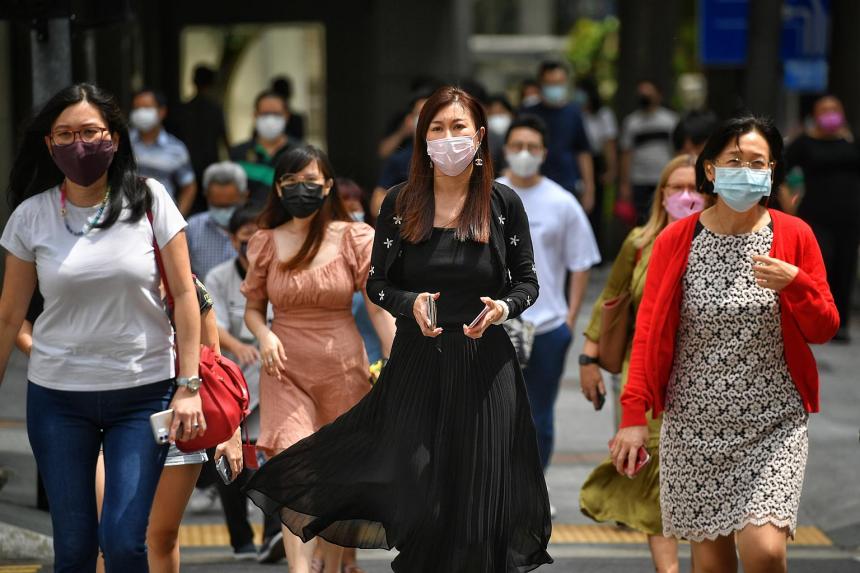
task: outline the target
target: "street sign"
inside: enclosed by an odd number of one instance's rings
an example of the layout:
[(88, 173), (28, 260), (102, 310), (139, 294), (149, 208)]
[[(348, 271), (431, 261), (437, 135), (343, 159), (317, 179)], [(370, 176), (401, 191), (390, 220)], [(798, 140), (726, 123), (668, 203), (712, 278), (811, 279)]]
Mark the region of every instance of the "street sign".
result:
[(699, 41), (700, 59), (702, 64), (710, 66), (724, 66), (743, 65), (746, 59), (748, 27), (748, 0), (699, 0)]

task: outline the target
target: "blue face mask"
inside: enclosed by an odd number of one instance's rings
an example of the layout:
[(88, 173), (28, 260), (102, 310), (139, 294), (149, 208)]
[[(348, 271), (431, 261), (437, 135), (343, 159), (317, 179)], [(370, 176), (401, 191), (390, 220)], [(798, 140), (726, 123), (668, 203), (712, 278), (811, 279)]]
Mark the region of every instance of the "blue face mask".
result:
[(772, 174), (770, 169), (762, 170), (755, 170), (745, 167), (740, 168), (726, 167), (715, 167), (714, 190), (731, 209), (740, 213), (748, 211), (764, 197), (771, 196)]
[(228, 228), (230, 220), (236, 209), (236, 206), (231, 206), (229, 207), (209, 207), (208, 212), (211, 220), (219, 226), (223, 228)]
[(542, 87), (542, 93), (545, 100), (549, 103), (555, 105), (561, 104), (565, 102), (567, 98), (567, 87), (563, 85), (546, 85)]

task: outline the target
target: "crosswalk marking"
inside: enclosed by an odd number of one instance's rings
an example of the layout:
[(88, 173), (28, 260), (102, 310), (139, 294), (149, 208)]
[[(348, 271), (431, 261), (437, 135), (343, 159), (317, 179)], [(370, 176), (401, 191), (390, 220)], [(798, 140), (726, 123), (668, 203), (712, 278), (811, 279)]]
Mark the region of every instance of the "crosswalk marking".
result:
[[(608, 525), (595, 524), (591, 525), (554, 524), (551, 543), (557, 544), (647, 544), (647, 537), (641, 533)], [(181, 526), (179, 538), (180, 547), (217, 547), (230, 545), (229, 534), (225, 524), (193, 524)], [(789, 543), (794, 546), (819, 547), (831, 547), (833, 542), (816, 526), (798, 526), (794, 540)], [(257, 523), (254, 527), (255, 540), (260, 544), (262, 535), (262, 527)], [(6, 573), (1, 568), (0, 573)]]

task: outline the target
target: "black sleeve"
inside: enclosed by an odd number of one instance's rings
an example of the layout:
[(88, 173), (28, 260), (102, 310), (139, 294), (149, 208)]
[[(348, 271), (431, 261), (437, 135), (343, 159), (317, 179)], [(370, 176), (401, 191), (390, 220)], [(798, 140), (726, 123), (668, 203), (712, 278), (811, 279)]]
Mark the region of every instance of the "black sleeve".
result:
[(204, 316), (213, 306), (213, 300), (205, 286), (195, 275), (194, 280), (199, 307), (201, 316)]
[(392, 283), (386, 275), (386, 262), (390, 249), (396, 248), (397, 239), (399, 235), (401, 220), (394, 210), (397, 192), (389, 192), (384, 200), (376, 223), (374, 243), (371, 258), (371, 264), (366, 289), (370, 300), (387, 311), (395, 317), (413, 318), (413, 306), (418, 294), (401, 289)]
[(539, 287), (534, 262), (534, 253), (527, 214), (519, 197), (515, 192), (511, 191), (507, 194), (508, 212), (508, 217), (504, 224), (506, 247), (506, 262), (511, 281), (510, 287), (503, 297), (509, 308), (509, 318), (515, 318), (520, 315), (538, 299)]
[(803, 167), (803, 163), (805, 136), (801, 135), (789, 144), (786, 148), (784, 153), (785, 165), (785, 171), (787, 172), (797, 165)]

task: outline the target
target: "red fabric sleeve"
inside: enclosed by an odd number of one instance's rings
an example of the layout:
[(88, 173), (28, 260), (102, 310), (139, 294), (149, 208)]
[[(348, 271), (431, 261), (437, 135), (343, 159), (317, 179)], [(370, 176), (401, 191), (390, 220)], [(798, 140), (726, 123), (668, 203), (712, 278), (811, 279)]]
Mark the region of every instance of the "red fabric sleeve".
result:
[(642, 300), (639, 305), (635, 323), (635, 330), (627, 382), (620, 398), (622, 413), (620, 427), (638, 426), (647, 425), (646, 413), (653, 408), (654, 400), (654, 390), (652, 382), (647, 375), (647, 364), (648, 342), (651, 338), (651, 327), (657, 313), (664, 312), (668, 301), (659, 301), (658, 298), (662, 290), (662, 282), (666, 275), (666, 269), (671, 257), (671, 247), (666, 232), (659, 234), (654, 245), (648, 266)]
[(804, 225), (798, 229), (799, 239), (799, 252), (796, 264), (799, 270), (794, 280), (782, 290), (783, 299), (806, 341), (815, 344), (822, 344), (830, 340), (839, 328), (839, 316), (826, 277), (826, 271), (820, 249), (810, 228)]

